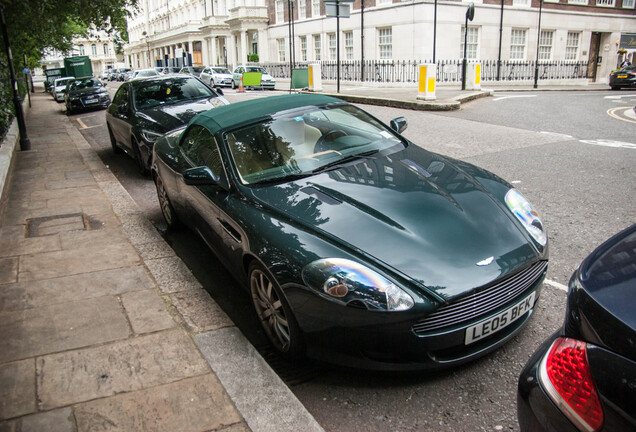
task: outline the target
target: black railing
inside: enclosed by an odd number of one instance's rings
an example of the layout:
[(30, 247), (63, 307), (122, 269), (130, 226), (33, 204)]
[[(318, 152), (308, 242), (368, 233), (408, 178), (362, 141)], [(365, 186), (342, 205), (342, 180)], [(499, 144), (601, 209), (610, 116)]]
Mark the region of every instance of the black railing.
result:
[[(358, 81), (384, 83), (417, 83), (419, 76), (419, 66), (427, 61), (394, 61), (372, 60), (364, 61), (364, 77), (362, 77), (362, 61), (341, 61), (340, 68), (340, 80), (344, 82)], [(539, 61), (538, 80), (562, 80), (587, 78), (588, 61)], [(535, 61), (508, 61), (502, 61), (499, 70), (499, 81), (534, 81), (535, 67)], [(437, 60), (436, 78), (438, 83), (460, 83), (462, 79), (462, 60)], [(481, 65), (481, 82), (491, 82), (497, 81), (498, 60), (482, 60)], [(270, 63), (264, 65), (270, 74), (277, 78), (290, 78), (290, 72), (289, 63)], [(323, 80), (335, 81), (337, 77), (337, 63), (333, 61), (321, 61), (321, 76)], [(308, 62), (296, 63), (295, 68), (307, 68)]]

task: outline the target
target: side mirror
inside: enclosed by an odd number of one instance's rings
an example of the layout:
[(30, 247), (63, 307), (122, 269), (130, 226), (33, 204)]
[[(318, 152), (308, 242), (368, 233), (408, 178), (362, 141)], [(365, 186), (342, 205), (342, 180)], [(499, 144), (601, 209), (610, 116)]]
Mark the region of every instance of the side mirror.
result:
[(390, 121), (390, 125), (391, 129), (392, 129), (398, 133), (401, 133), (407, 128), (408, 124), (407, 119), (404, 117), (399, 117)]
[(184, 181), (186, 185), (218, 185), (220, 180), (219, 176), (212, 172), (210, 168), (206, 166), (202, 166), (200, 167), (191, 168), (186, 170), (182, 173)]
[(219, 95), (223, 96), (224, 94), (223, 90), (219, 87), (221, 86), (217, 86), (214, 89)]

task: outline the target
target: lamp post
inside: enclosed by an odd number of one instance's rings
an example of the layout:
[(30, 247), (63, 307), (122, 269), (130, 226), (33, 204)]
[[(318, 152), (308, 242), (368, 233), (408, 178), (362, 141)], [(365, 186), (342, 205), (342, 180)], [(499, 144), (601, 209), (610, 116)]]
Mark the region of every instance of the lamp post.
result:
[(461, 90), (465, 90), (466, 88), (467, 59), (467, 44), (468, 24), (468, 20), (472, 21), (474, 17), (474, 3), (470, 3), (467, 9), (466, 14), (465, 24), (464, 47), (462, 69), (462, 85)]
[(149, 41), (149, 36), (147, 35), (146, 34), (145, 38), (147, 46), (148, 58), (148, 68), (149, 68), (153, 67), (151, 63), (151, 57)]
[(501, 0), (501, 11), (500, 18), (499, 39), (498, 59), (497, 68), (497, 81), (501, 80), (500, 79), (501, 65), (501, 58), (502, 40), (503, 24), (504, 4), (504, 0)]
[(539, 50), (540, 40), (541, 26), (541, 22), (542, 6), (543, 0), (540, 0), (539, 16), (538, 23), (537, 49), (536, 51), (535, 68), (534, 83), (533, 87), (536, 89), (538, 86), (538, 68)]

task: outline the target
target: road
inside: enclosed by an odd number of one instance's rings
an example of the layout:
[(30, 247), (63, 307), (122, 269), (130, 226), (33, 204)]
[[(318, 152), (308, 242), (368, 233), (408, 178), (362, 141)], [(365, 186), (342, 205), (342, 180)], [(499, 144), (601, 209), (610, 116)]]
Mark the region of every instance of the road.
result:
[[(493, 97), (472, 102), (459, 111), (447, 113), (418, 112), (374, 106), (363, 107), (385, 122), (401, 115), (410, 120), (405, 136), (425, 148), (473, 163), (490, 170), (511, 182), (526, 195), (542, 215), (550, 237), (550, 268), (535, 315), (526, 328), (512, 341), (491, 355), (458, 369), (429, 375), (421, 374), (398, 375), (366, 373), (311, 364), (297, 367), (285, 363), (269, 352), (257, 322), (253, 318), (248, 298), (200, 240), (187, 231), (167, 234), (166, 239), (220, 305), (288, 383), (293, 392), (327, 431), (441, 431), (516, 430), (516, 384), (518, 373), (534, 349), (561, 325), (565, 309), (565, 286), (577, 264), (603, 240), (636, 221), (636, 173), (636, 125), (625, 107), (636, 105), (636, 92), (631, 91), (609, 92), (576, 92), (498, 93)], [(132, 159), (112, 153), (104, 125), (104, 113), (100, 111), (70, 117), (159, 231), (165, 228), (152, 182), (139, 176)], [(268, 96), (273, 93), (251, 92), (240, 95), (229, 89), (225, 94), (231, 102), (250, 97)]]

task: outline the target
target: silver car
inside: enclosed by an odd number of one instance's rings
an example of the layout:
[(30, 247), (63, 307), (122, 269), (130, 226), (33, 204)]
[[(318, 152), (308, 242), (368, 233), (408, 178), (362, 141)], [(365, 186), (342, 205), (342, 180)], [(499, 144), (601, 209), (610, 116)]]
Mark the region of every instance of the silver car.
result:
[(58, 78), (54, 81), (53, 90), (52, 94), (56, 102), (64, 102), (65, 94), (67, 86), (71, 81), (75, 80), (75, 77), (61, 77), (63, 78)]
[(209, 66), (204, 69), (199, 78), (205, 83), (212, 87), (216, 87), (225, 86), (230, 87), (232, 84), (232, 74), (226, 67), (218, 66)]

